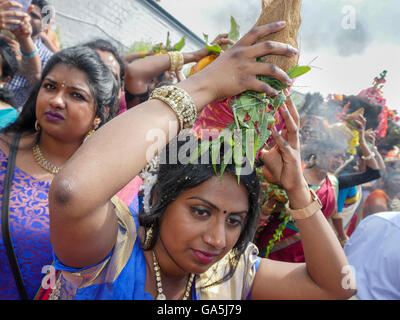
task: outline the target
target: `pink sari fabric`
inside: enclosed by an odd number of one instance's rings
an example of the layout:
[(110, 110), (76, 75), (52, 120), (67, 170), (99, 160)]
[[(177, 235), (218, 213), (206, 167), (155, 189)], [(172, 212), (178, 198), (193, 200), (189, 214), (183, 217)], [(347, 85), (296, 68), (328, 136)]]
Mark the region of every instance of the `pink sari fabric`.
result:
[(123, 91), (122, 90), (121, 97), (119, 103), (119, 110), (118, 115), (119, 115), (125, 112), (126, 110), (127, 112), (127, 105), (125, 96), (125, 92)]
[[(301, 262), (305, 262), (304, 252), (301, 241), (298, 241), (282, 249), (270, 253), (268, 258), (273, 260), (299, 263)], [(325, 181), (316, 192), (322, 203), (323, 204), (322, 211), (326, 218), (330, 217), (334, 213), (336, 206), (336, 199), (334, 189), (328, 177)], [(282, 222), (277, 219), (272, 219), (261, 233), (258, 239), (257, 244), (261, 253), (268, 245), (269, 241), (273, 238), (275, 231)], [(297, 232), (291, 229), (287, 228), (283, 232), (282, 240), (287, 239), (292, 236), (294, 236)]]
[(118, 192), (116, 196), (118, 196), (128, 207), (132, 206), (133, 202), (137, 201), (137, 197), (139, 192), (139, 189), (143, 182), (140, 176), (136, 176), (133, 180), (121, 190)]

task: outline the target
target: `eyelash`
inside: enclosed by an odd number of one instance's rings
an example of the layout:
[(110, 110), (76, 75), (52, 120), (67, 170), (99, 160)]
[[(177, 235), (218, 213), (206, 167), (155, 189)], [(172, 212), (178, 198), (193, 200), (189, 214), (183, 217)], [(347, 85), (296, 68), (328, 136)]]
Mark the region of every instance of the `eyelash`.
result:
[(49, 83), (44, 83), (42, 87), (49, 90), (55, 89), (55, 86)]
[[(241, 226), (241, 228), (244, 224), (244, 223), (240, 218), (236, 218), (233, 216), (229, 216), (227, 219), (228, 224), (233, 227)], [(197, 208), (195, 207), (190, 207), (192, 213), (201, 218), (204, 218), (204, 213), (208, 214), (206, 215), (209, 216), (212, 214), (209, 212), (209, 210)], [(232, 222), (229, 222), (230, 221)]]
[[(86, 100), (83, 95), (80, 94), (76, 92), (72, 92), (71, 95), (73, 97), (79, 100), (86, 101)], [(53, 84), (49, 83), (44, 83), (42, 87), (45, 89), (50, 90), (55, 90), (56, 88)]]

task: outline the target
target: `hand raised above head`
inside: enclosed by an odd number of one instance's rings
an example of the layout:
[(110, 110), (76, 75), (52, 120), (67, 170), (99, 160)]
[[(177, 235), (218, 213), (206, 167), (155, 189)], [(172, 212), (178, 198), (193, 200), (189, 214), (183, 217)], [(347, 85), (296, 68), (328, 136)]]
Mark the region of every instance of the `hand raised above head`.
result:
[(209, 66), (197, 74), (196, 77), (201, 78), (205, 78), (206, 86), (213, 94), (213, 101), (234, 96), (248, 90), (252, 90), (260, 92), (264, 92), (271, 96), (276, 96), (277, 92), (267, 84), (257, 79), (256, 75), (263, 75), (275, 78), (285, 84), (290, 84), (290, 79), (286, 73), (275, 65), (267, 63), (256, 62), (257, 58), (271, 54), (276, 55), (292, 56), (297, 54), (297, 50), (292, 46), (285, 44), (271, 41), (255, 43), (261, 38), (269, 34), (282, 30), (285, 26), (285, 22), (279, 22), (255, 27)]
[(273, 179), (275, 184), (279, 185), (287, 191), (293, 190), (303, 182), (304, 178), (301, 167), (300, 145), (299, 138), (299, 133), (298, 129), (299, 125), (299, 116), (297, 110), (292, 101), (290, 97), (281, 108), (281, 113), (284, 120), (286, 128), (280, 133), (275, 130), (272, 130), (272, 135), (276, 144), (271, 147), (264, 147), (261, 151), (260, 158)]
[(10, 9), (11, 8), (22, 8), (22, 6), (19, 2), (15, 1), (4, 0), (0, 0), (0, 11), (5, 11)]
[[(23, 19), (27, 16), (28, 16), (26, 12), (6, 9), (1, 9), (2, 5), (0, 3), (0, 30), (6, 29), (4, 30), (14, 31), (17, 27), (21, 25)], [(6, 6), (5, 4), (2, 6)]]

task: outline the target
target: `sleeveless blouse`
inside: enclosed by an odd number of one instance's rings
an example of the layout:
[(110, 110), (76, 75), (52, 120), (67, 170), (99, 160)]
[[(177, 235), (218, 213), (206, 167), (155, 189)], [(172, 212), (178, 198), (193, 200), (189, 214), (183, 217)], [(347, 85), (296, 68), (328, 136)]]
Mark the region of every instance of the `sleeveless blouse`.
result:
[[(29, 299), (33, 299), (41, 284), (41, 280), (44, 275), (42, 272), (43, 267), (52, 264), (52, 251), (50, 243), (49, 225), (48, 194), (50, 183), (38, 180), (16, 167), (15, 167), (10, 195), (9, 208), (9, 213), (10, 233), (16, 255), (20, 268)], [(18, 292), (3, 242), (2, 232), (0, 229), (0, 300), (12, 300), (19, 299)], [(0, 151), (0, 203), (2, 203), (3, 190), (8, 158), (1, 149)]]

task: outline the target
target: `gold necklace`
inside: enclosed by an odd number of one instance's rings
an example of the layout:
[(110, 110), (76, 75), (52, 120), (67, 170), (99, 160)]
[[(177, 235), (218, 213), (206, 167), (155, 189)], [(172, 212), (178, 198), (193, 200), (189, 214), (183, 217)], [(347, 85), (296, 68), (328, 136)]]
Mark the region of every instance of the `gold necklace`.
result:
[[(163, 293), (163, 291), (161, 279), (160, 267), (159, 265), (156, 257), (154, 251), (152, 253), (153, 257), (153, 261), (154, 269), (156, 277), (157, 292), (158, 292), (156, 299), (157, 300), (166, 300), (166, 296)], [(190, 274), (188, 281), (186, 285), (186, 289), (183, 297), (182, 300), (187, 300), (189, 297), (192, 285), (194, 278), (195, 274)]]
[(32, 148), (33, 152), (33, 156), (35, 160), (39, 165), (39, 166), (53, 174), (57, 174), (59, 172), (60, 168), (50, 163), (43, 155), (38, 144), (37, 144)]

